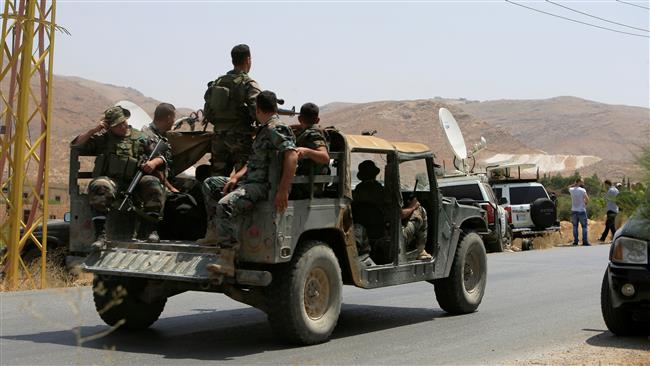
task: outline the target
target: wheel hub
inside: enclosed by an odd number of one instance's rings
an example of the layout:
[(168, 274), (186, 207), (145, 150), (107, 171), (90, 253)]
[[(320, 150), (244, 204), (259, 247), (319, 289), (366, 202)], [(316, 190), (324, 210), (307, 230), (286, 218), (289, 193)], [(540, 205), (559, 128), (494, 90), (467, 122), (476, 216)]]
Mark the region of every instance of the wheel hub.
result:
[(464, 269), (463, 274), (464, 284), (466, 291), (470, 293), (474, 291), (480, 281), (480, 267), (481, 265), (478, 256), (472, 252), (468, 252), (465, 259)]
[(330, 288), (329, 280), (325, 272), (322, 268), (318, 267), (319, 268), (313, 268), (309, 273), (306, 280), (304, 290), (304, 304), (305, 310), (309, 318), (315, 320), (320, 319), (326, 312), (329, 306)]

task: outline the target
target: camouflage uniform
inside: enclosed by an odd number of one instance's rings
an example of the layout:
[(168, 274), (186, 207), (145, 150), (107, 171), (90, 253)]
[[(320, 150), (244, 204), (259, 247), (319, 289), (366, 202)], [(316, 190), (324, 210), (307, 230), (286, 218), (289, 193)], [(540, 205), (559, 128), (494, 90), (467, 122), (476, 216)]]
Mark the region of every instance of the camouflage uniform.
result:
[[(243, 71), (232, 70), (214, 82), (218, 85), (222, 83), (230, 84), (232, 90), (229, 91), (227, 105), (222, 112), (206, 113), (214, 127), (214, 133), (211, 145), (212, 176), (229, 176), (233, 170), (237, 171), (245, 165), (251, 152), (253, 125), (255, 118), (255, 99), (261, 90), (258, 84)], [(206, 111), (209, 105), (206, 104)]]
[(164, 163), (163, 165), (156, 168), (163, 173), (163, 177), (166, 178), (169, 176), (172, 164), (172, 151), (170, 143), (166, 140), (166, 134), (160, 130), (156, 127), (154, 122), (152, 122), (147, 126), (142, 127), (142, 133), (147, 137), (150, 145), (148, 149), (152, 151), (159, 139), (165, 139), (163, 143), (165, 146), (162, 153), (158, 156), (163, 159)]
[(275, 154), (282, 153), (288, 150), (295, 150), (295, 140), (292, 130), (287, 126), (280, 123), (279, 117), (275, 114), (268, 123), (258, 128), (252, 147), (252, 153), (247, 164), (247, 171), (239, 183), (237, 188), (225, 196), (222, 196), (223, 187), (227, 181), (228, 177), (212, 177), (205, 180), (203, 184), (203, 190), (206, 200), (206, 204), (208, 211), (208, 225), (216, 225), (217, 242), (219, 246), (232, 248), (236, 251), (238, 247), (237, 242), (237, 218), (243, 216), (253, 208), (256, 202), (268, 199), (268, 194), (271, 188), (270, 176), (269, 171), (271, 160)]
[[(296, 131), (296, 147), (304, 147), (315, 150), (321, 147), (327, 148), (327, 143), (323, 133), (317, 126), (310, 126), (305, 129)], [(327, 174), (328, 165), (319, 164), (308, 158), (304, 158), (299, 161), (296, 171), (296, 176), (309, 176), (310, 174), (317, 175)], [(296, 184), (292, 186), (291, 199), (305, 199), (310, 197), (310, 189), (309, 184)], [(324, 184), (314, 184), (314, 196), (317, 196), (323, 192)]]
[[(93, 155), (98, 155), (93, 173), (94, 178), (89, 184), (89, 201), (94, 211), (98, 213), (105, 214), (109, 209), (118, 192), (126, 189), (137, 170), (139, 163), (139, 158), (147, 155), (150, 143), (144, 134), (138, 131), (132, 130), (124, 138), (116, 136), (109, 132), (93, 136), (89, 141), (79, 147), (82, 153)], [(142, 204), (144, 213), (161, 213), (164, 203), (164, 189), (160, 181), (155, 176), (144, 176), (138, 185), (136, 191), (136, 196)], [(110, 155), (115, 155), (125, 161), (130, 157), (133, 169), (111, 171)]]

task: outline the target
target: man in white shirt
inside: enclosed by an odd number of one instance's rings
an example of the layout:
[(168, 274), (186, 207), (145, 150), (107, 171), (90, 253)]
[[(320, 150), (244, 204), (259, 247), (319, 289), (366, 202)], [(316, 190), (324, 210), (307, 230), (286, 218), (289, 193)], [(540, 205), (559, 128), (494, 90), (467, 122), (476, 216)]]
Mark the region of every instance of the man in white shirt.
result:
[(589, 200), (589, 196), (584, 188), (583, 180), (579, 178), (568, 188), (572, 199), (572, 213), (573, 235), (573, 245), (578, 246), (578, 224), (580, 224), (582, 231), (582, 238), (583, 246), (589, 246), (587, 223), (587, 215), (586, 206)]

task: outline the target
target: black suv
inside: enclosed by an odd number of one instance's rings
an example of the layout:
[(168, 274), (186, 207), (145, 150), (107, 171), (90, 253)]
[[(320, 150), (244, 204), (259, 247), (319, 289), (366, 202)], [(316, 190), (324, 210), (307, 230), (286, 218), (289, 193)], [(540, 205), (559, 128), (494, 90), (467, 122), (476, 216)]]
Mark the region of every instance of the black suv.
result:
[(644, 219), (637, 215), (628, 221), (614, 236), (609, 255), (610, 262), (604, 275), (601, 290), (601, 307), (604, 320), (609, 330), (619, 336), (642, 335), (650, 335), (650, 264), (648, 247), (650, 243), (650, 219)]

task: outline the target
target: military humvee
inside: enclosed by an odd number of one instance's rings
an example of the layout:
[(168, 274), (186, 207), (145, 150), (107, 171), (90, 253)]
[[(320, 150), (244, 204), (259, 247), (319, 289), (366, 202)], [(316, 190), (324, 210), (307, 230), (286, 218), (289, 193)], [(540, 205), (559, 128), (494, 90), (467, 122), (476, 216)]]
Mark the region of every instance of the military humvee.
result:
[[(267, 201), (258, 203), (250, 216), (239, 221), (239, 249), (236, 273), (234, 278), (214, 278), (206, 269), (206, 265), (215, 261), (219, 255), (219, 248), (199, 246), (193, 241), (164, 240), (156, 244), (130, 239), (132, 214), (112, 211), (107, 221), (108, 239), (104, 247), (89, 254), (82, 267), (95, 275), (93, 286), (95, 304), (100, 316), (107, 324), (128, 329), (146, 328), (159, 318), (168, 297), (187, 291), (200, 291), (222, 293), (236, 300), (265, 311), (273, 330), (292, 343), (311, 344), (326, 341), (335, 327), (340, 313), (343, 284), (369, 289), (421, 281), (433, 283), (437, 300), (443, 310), (454, 315), (474, 312), (481, 302), (486, 284), (486, 253), (480, 235), (488, 230), (482, 210), (442, 197), (438, 190), (434, 170), (434, 155), (424, 144), (389, 141), (374, 136), (346, 135), (337, 131), (329, 131), (331, 163), (329, 175), (296, 176), (293, 184), (311, 184), (311, 199), (290, 200), (287, 210), (280, 215), (273, 207), (274, 185)], [(428, 213), (427, 251), (434, 257), (429, 260), (408, 260), (399, 213), (401, 203), (414, 194)], [(387, 196), (389, 218), (377, 216), (378, 208), (354, 204), (352, 196), (356, 163), (367, 159), (376, 160)], [(73, 151), (71, 161), (71, 185), (73, 213), (73, 240), (77, 239), (77, 253), (83, 253), (92, 240), (85, 196), (79, 189), (78, 179), (90, 178), (88, 173), (79, 171), (78, 155)], [(359, 256), (353, 226), (359, 224), (384, 227), (384, 238), (371, 238), (371, 262)], [(278, 182), (281, 158), (275, 157), (271, 182)], [(180, 138), (195, 139), (197, 145), (208, 141), (196, 135)], [(191, 159), (175, 159), (189, 164)]]

